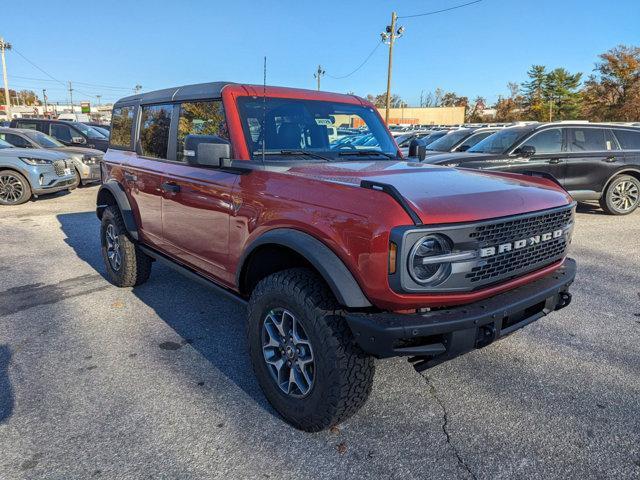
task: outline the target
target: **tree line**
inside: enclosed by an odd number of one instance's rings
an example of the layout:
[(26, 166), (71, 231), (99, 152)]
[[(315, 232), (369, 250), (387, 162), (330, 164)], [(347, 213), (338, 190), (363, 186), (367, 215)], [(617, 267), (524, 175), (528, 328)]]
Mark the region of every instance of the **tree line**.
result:
[[(550, 69), (543, 65), (532, 65), (527, 72), (527, 80), (521, 83), (507, 82), (508, 95), (499, 97), (493, 105), (489, 105), (485, 97), (477, 96), (472, 99), (439, 89), (421, 96), (419, 107), (465, 107), (466, 122), (510, 122), (524, 120), (548, 121), (581, 119), (593, 121), (640, 121), (640, 47), (620, 45), (598, 56), (593, 72), (583, 81), (583, 73), (572, 73), (562, 67)], [(386, 104), (386, 94), (366, 96), (375, 106), (384, 108)], [(408, 106), (399, 95), (392, 95), (391, 106), (395, 108)]]

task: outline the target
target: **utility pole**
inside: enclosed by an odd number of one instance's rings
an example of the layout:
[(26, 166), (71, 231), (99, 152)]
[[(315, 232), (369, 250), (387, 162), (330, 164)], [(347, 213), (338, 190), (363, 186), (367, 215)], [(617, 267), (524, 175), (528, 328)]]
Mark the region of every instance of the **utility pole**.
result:
[(317, 90), (320, 91), (321, 77), (325, 75), (326, 72), (322, 69), (321, 65), (318, 65), (318, 68), (316, 73), (314, 74), (314, 78), (318, 79), (317, 80)]
[(47, 100), (46, 89), (42, 89), (44, 105), (44, 109), (43, 113), (46, 118), (48, 108), (47, 107)]
[(98, 94), (96, 94), (97, 102), (98, 106), (100, 106), (101, 105), (100, 100), (102, 95)]
[(4, 90), (6, 115), (9, 120), (11, 119), (11, 102), (9, 94), (8, 82), (7, 75), (5, 55), (5, 50), (10, 50), (12, 45), (6, 42), (0, 36), (0, 54), (2, 61), (3, 74), (4, 86)]
[(137, 84), (136, 84), (134, 88), (135, 94), (137, 94), (141, 91), (142, 87), (141, 85)]
[(72, 83), (73, 82), (69, 81), (68, 84), (69, 95), (71, 107), (71, 113), (74, 113), (74, 109), (72, 93), (73, 92)]
[(553, 103), (551, 98), (549, 101), (549, 122), (552, 122), (553, 112)]
[(404, 32), (404, 27), (399, 27), (396, 31), (396, 25), (398, 17), (396, 12), (392, 12), (391, 23), (381, 35), (382, 41), (389, 46), (388, 74), (387, 81), (386, 100), (385, 123), (389, 124), (389, 117), (391, 102), (391, 85), (392, 73), (393, 51), (395, 40), (401, 37)]

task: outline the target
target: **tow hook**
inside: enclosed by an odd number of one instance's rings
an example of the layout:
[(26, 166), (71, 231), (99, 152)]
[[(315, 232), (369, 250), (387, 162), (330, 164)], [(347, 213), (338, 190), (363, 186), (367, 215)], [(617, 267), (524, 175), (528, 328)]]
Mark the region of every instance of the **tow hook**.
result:
[(491, 343), (495, 340), (497, 333), (494, 323), (489, 323), (491, 324), (484, 325), (479, 328), (477, 333), (475, 345), (476, 348), (481, 348)]
[(555, 310), (559, 310), (563, 308), (564, 308), (570, 304), (572, 299), (572, 295), (568, 292), (560, 292), (559, 295), (558, 302), (556, 306)]

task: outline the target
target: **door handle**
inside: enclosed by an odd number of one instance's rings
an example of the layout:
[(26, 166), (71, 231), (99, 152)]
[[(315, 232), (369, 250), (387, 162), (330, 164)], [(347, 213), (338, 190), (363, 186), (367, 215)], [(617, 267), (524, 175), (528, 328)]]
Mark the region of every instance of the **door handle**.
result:
[(124, 177), (126, 181), (133, 182), (137, 181), (137, 177), (136, 175), (129, 172), (124, 172)]
[(617, 157), (613, 155), (611, 155), (602, 160), (608, 163), (612, 163), (617, 161)]
[(556, 157), (557, 158), (551, 158), (548, 163), (551, 164), (557, 164), (561, 163), (561, 159)]
[(172, 193), (176, 193), (180, 192), (180, 186), (177, 184), (173, 182), (165, 182), (161, 184), (161, 187), (164, 192)]

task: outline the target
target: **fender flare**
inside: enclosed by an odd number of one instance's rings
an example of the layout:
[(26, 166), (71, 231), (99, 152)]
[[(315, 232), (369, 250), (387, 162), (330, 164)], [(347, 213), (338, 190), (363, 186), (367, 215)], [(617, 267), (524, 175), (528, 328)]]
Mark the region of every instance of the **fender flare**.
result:
[(621, 168), (610, 175), (604, 183), (601, 194), (602, 192), (603, 196), (612, 181), (616, 176), (633, 173), (640, 175), (640, 168), (636, 168), (632, 165), (624, 165), (626, 166), (621, 166)]
[(104, 196), (105, 192), (108, 191), (115, 200), (123, 218), (128, 235), (135, 241), (139, 240), (138, 229), (132, 209), (123, 186), (115, 180), (111, 179), (101, 185), (97, 195), (96, 214), (100, 220), (104, 211), (109, 205), (109, 204), (100, 201)]
[(355, 308), (364, 308), (373, 306), (366, 297), (352, 274), (339, 257), (323, 243), (312, 236), (295, 229), (285, 228), (278, 228), (265, 233), (251, 243), (241, 256), (236, 275), (236, 284), (240, 289), (241, 281), (241, 275), (245, 268), (247, 259), (259, 247), (263, 245), (280, 245), (291, 249), (303, 256), (320, 274), (326, 282), (340, 304), (346, 307)]

